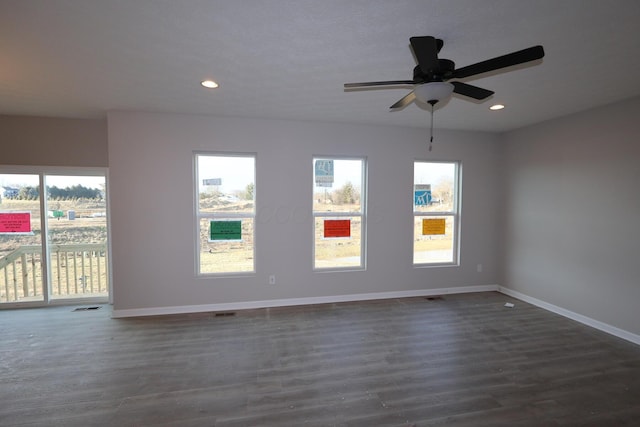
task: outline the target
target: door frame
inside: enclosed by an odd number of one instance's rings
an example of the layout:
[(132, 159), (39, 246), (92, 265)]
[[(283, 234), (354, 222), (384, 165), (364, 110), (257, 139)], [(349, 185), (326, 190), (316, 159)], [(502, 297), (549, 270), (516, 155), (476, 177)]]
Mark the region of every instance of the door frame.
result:
[[(0, 165), (0, 174), (21, 174), (38, 175), (40, 192), (39, 197), (41, 236), (40, 240), (42, 261), (42, 289), (43, 301), (15, 302), (0, 303), (0, 309), (9, 308), (36, 307), (55, 305), (70, 305), (90, 303), (104, 303), (113, 304), (111, 241), (110, 202), (109, 189), (109, 172), (107, 167), (77, 167), (43, 166)], [(102, 296), (78, 298), (51, 298), (51, 288), (50, 265), (51, 261), (49, 243), (48, 245), (47, 197), (44, 193), (45, 185), (45, 177), (46, 176), (105, 176), (105, 197), (107, 240), (107, 266), (108, 296), (106, 300)]]

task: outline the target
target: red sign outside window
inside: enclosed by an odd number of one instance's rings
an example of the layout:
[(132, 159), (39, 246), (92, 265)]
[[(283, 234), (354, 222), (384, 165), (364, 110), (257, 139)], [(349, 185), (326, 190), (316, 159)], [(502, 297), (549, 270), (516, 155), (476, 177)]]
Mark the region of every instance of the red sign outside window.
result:
[(346, 219), (340, 220), (324, 220), (324, 238), (351, 237), (350, 230), (350, 220)]

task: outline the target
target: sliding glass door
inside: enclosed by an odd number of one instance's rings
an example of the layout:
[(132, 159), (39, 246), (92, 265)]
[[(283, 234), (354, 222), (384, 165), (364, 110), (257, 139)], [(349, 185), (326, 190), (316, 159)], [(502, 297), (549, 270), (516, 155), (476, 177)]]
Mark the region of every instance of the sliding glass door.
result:
[(107, 300), (109, 295), (109, 272), (108, 249), (106, 179), (104, 172), (86, 171), (79, 173), (68, 173), (57, 171), (40, 171), (36, 174), (0, 173), (0, 304), (39, 305), (54, 301)]

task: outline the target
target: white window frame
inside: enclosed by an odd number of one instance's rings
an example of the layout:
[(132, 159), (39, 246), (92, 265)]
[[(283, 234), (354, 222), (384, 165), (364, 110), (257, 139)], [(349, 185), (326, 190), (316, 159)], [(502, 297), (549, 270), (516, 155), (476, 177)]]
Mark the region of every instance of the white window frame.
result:
[[(314, 155), (312, 158), (312, 170), (313, 174), (312, 185), (312, 214), (313, 218), (312, 223), (312, 263), (314, 272), (355, 271), (361, 271), (366, 270), (367, 253), (366, 249), (367, 245), (367, 197), (368, 177), (367, 173), (368, 165), (366, 156), (347, 156), (325, 155)], [(360, 211), (338, 212), (329, 212), (315, 211), (313, 205), (313, 195), (315, 187), (315, 164), (316, 160), (356, 160), (362, 162), (361, 175), (360, 204)], [(355, 266), (346, 266), (316, 267), (316, 221), (318, 218), (333, 219), (342, 219), (350, 217), (360, 217), (361, 225), (360, 248), (360, 264)]]
[[(194, 208), (195, 218), (194, 222), (195, 260), (195, 272), (197, 277), (243, 276), (255, 275), (256, 271), (256, 229), (257, 223), (256, 219), (257, 211), (256, 195), (257, 181), (257, 153), (227, 152), (202, 152), (198, 151), (193, 153), (194, 171)], [(200, 172), (198, 169), (198, 158), (201, 156), (218, 157), (230, 157), (253, 158), (254, 198), (254, 208), (252, 213), (240, 212), (200, 212), (199, 186)], [(251, 219), (253, 222), (252, 269), (248, 271), (201, 272), (201, 258), (200, 223), (202, 219), (217, 220), (234, 220)]]
[[(411, 199), (413, 214), (412, 226), (415, 227), (416, 218), (433, 217), (450, 217), (453, 219), (452, 254), (452, 262), (415, 262), (415, 246), (414, 237), (415, 229), (412, 227), (412, 250), (411, 253), (413, 266), (418, 268), (431, 267), (437, 267), (460, 266), (460, 247), (461, 191), (462, 169), (462, 162), (454, 160), (433, 160), (415, 159), (413, 163), (413, 180)], [(417, 211), (414, 200), (415, 183), (415, 169), (417, 163), (448, 164), (455, 164), (454, 177), (454, 186), (453, 209), (449, 211)]]

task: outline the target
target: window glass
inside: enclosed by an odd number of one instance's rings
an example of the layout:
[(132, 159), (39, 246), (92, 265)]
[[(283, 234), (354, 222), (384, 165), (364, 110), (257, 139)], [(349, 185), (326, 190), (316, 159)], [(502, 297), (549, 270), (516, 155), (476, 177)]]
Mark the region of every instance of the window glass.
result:
[(458, 162), (425, 162), (415, 161), (414, 167), (413, 205), (414, 213), (413, 264), (457, 264), (458, 230), (459, 214), (458, 210), (459, 166)]
[(109, 297), (109, 286), (107, 185), (105, 170), (85, 170), (78, 174), (79, 168), (72, 171), (61, 168), (42, 169), (25, 166), (17, 168), (26, 171), (38, 169), (37, 173), (0, 173), (0, 304), (20, 303), (42, 305), (54, 301), (77, 299), (102, 301)]
[(44, 300), (43, 286), (42, 253), (42, 233), (40, 209), (40, 188), (39, 175), (31, 174), (0, 174), (0, 303), (17, 303)]
[(251, 272), (255, 270), (254, 258), (255, 214), (255, 155), (196, 154), (196, 175), (198, 231), (198, 274), (206, 274)]
[(108, 296), (107, 219), (106, 192), (106, 176), (58, 175), (45, 175), (47, 205), (47, 240), (50, 260), (49, 269), (51, 298), (56, 299), (96, 297), (104, 297)]
[(313, 159), (314, 182), (313, 201), (314, 227), (314, 269), (364, 268), (365, 216), (365, 159), (325, 158), (318, 157)]

